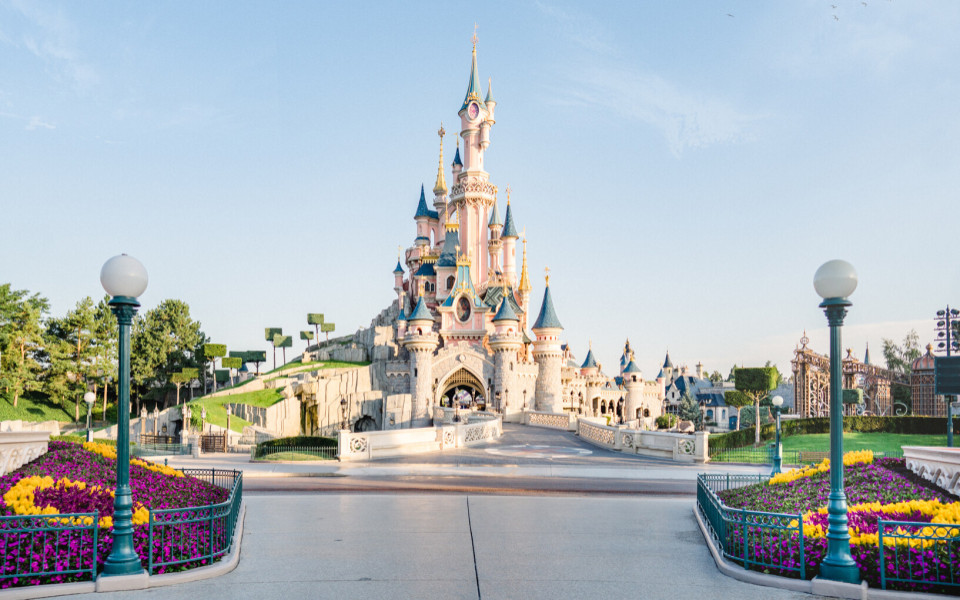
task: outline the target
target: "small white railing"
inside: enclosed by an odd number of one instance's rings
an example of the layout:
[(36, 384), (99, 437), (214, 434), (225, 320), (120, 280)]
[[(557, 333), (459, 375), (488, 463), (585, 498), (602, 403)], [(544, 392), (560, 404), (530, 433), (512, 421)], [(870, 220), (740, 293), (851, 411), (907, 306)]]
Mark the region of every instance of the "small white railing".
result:
[(6, 475), (47, 452), (50, 434), (49, 432), (9, 432), (0, 434), (0, 476)]
[(960, 448), (937, 447), (902, 446), (906, 467), (918, 475), (954, 494), (960, 493)]

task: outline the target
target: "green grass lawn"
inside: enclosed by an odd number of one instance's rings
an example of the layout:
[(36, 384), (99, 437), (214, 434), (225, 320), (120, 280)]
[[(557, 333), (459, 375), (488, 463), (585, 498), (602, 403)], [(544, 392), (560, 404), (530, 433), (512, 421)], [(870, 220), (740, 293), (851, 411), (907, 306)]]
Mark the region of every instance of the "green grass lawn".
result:
[[(946, 446), (946, 433), (939, 435), (876, 433), (875, 433), (846, 432), (843, 436), (844, 451), (865, 449), (888, 454), (901, 452), (902, 446)], [(829, 451), (830, 442), (828, 433), (793, 436), (783, 438), (783, 450), (814, 451)]]
[(352, 368), (357, 367), (368, 366), (370, 362), (355, 362), (335, 361), (331, 360), (325, 361), (315, 361), (303, 363), (298, 360), (294, 360), (282, 366), (262, 374), (261, 376), (274, 374), (278, 374), (284, 371), (299, 370), (304, 367), (313, 367), (317, 369)]
[[(207, 415), (206, 421), (215, 425), (225, 428), (227, 424), (225, 404), (244, 404), (262, 407), (270, 407), (283, 399), (279, 389), (265, 389), (255, 391), (223, 396), (196, 399), (190, 404), (197, 406), (193, 410), (194, 417), (199, 416), (201, 408), (205, 407)], [(242, 433), (244, 427), (252, 425), (252, 423), (234, 415), (230, 418), (230, 430)]]
[[(864, 449), (891, 455), (899, 455), (903, 446), (946, 446), (946, 434), (936, 435), (846, 432), (843, 437), (845, 452)], [(791, 460), (794, 451), (808, 451), (829, 452), (830, 447), (829, 433), (788, 436), (782, 439), (785, 460)], [(769, 464), (765, 449), (773, 442), (766, 441), (759, 448), (749, 447), (717, 450), (717, 454), (710, 459), (714, 462), (723, 462)]]
[[(72, 403), (68, 403), (67, 410), (59, 406), (55, 406), (47, 403), (45, 397), (43, 401), (35, 400), (29, 397), (19, 397), (18, 404), (15, 408), (6, 397), (0, 397), (0, 421), (11, 420), (19, 420), (36, 422), (50, 420), (62, 422), (74, 422), (74, 417), (73, 413), (74, 407)], [(85, 405), (80, 412), (81, 420), (85, 420), (86, 414)]]
[(258, 460), (267, 461), (322, 461), (333, 460), (333, 459), (313, 453), (292, 451), (286, 451), (270, 454)]

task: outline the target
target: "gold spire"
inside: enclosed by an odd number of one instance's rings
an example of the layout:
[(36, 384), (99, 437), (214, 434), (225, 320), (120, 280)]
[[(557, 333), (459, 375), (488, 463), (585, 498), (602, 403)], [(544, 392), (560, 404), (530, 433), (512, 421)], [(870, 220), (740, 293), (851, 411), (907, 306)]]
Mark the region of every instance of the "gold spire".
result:
[(524, 236), (523, 241), (523, 250), (522, 269), (519, 290), (522, 292), (530, 292), (532, 288), (528, 275), (526, 248), (526, 240)]
[(478, 40), (477, 32), (478, 26), (478, 25), (475, 21), (474, 29), (474, 33), (472, 37), (473, 49), (474, 53), (475, 51)]
[(438, 135), (440, 138), (440, 147), (438, 171), (435, 185), (433, 189), (435, 195), (447, 194), (447, 187), (445, 181), (443, 165), (443, 138), (446, 133), (441, 122), (440, 128), (438, 131)]
[(549, 287), (549, 279), (550, 275), (549, 274), (550, 270), (548, 266), (544, 268), (545, 278), (545, 283), (546, 287)]

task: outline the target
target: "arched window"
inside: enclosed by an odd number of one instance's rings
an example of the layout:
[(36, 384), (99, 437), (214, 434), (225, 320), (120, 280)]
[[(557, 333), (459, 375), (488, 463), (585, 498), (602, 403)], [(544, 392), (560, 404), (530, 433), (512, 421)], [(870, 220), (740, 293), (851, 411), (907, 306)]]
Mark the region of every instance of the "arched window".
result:
[(446, 281), (446, 289), (449, 290), (453, 288), (455, 282), (455, 278), (453, 275), (449, 275)]

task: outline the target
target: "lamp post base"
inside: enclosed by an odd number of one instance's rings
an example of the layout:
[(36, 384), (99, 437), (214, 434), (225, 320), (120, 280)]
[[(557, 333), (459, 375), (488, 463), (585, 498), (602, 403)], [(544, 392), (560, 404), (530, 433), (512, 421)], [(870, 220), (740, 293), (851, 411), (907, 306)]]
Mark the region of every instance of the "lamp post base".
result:
[(859, 569), (853, 561), (849, 564), (829, 564), (826, 558), (821, 562), (820, 569), (820, 577), (829, 580), (855, 584), (860, 584), (861, 580)]

